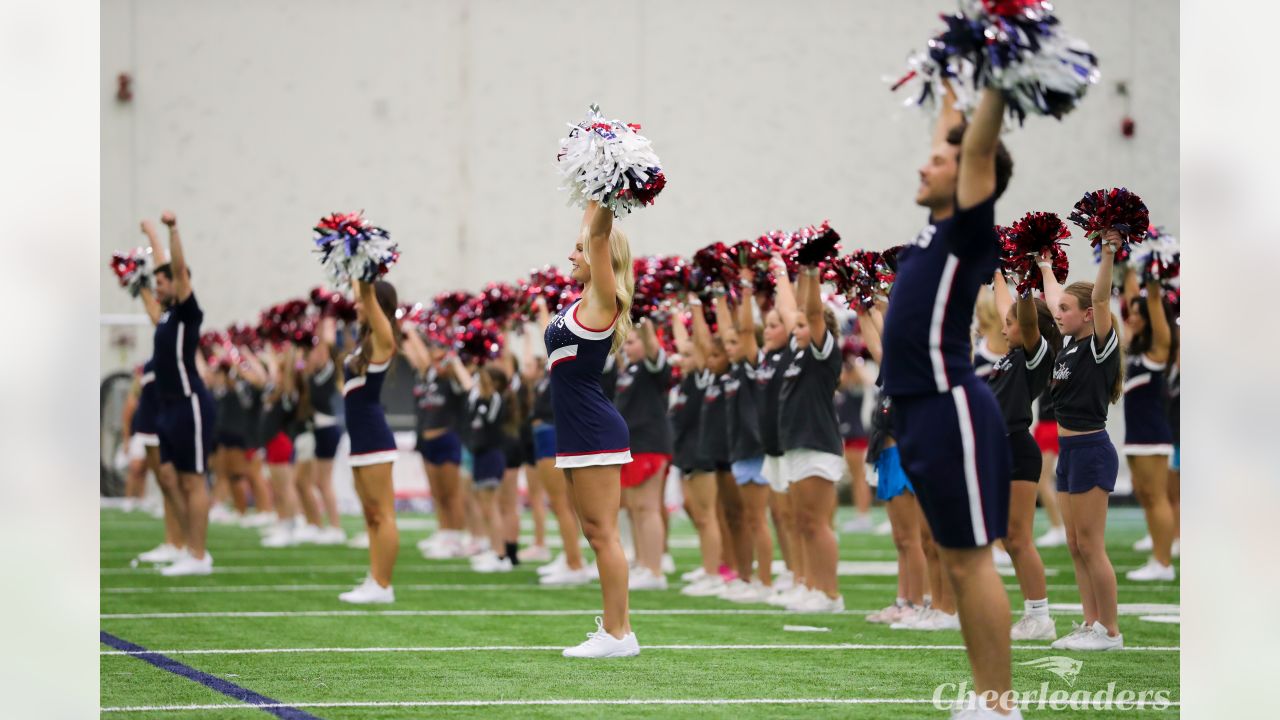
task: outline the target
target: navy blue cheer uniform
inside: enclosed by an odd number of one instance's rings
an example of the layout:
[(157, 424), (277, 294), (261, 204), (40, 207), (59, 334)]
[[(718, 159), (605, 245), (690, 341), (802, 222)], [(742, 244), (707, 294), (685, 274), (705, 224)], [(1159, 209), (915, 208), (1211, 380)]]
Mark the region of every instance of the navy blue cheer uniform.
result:
[(1121, 371), (1121, 357), (1117, 330), (1113, 327), (1105, 339), (1099, 339), (1094, 334), (1083, 340), (1065, 338), (1063, 348), (1057, 355), (1050, 386), (1056, 419), (1061, 428), (1086, 434), (1060, 437), (1060, 452), (1057, 467), (1057, 488), (1059, 492), (1082, 493), (1098, 487), (1109, 493), (1113, 491), (1118, 471), (1118, 456), (1105, 427), (1112, 389)]
[(559, 312), (545, 330), (544, 339), (550, 371), (556, 439), (556, 466), (562, 468), (625, 464), (631, 461), (629, 432), (625, 422), (602, 388), (601, 382), (606, 363), (612, 353), (611, 343), (617, 312), (607, 328), (593, 329), (583, 325), (576, 319), (580, 300)]
[(1012, 458), (1000, 409), (988, 385), (975, 374), (971, 349), (970, 324), (980, 286), (989, 281), (998, 264), (998, 244), (994, 229), (994, 196), (968, 209), (957, 208), (950, 218), (932, 222), (898, 255), (898, 271), (884, 327), (882, 376), (886, 393), (892, 397), (895, 409), (893, 434), (897, 441), (903, 468), (911, 481), (937, 541), (946, 548), (982, 547), (1006, 535)]
[(336, 455), (342, 432), (334, 406), (334, 401), (337, 394), (336, 364), (331, 358), (324, 366), (307, 378), (313, 414), (312, 418), (313, 432), (316, 442), (315, 455), (318, 460), (332, 460)]
[(193, 291), (185, 301), (177, 302), (167, 308), (155, 327), (153, 360), (159, 405), (159, 412), (157, 424), (161, 461), (172, 464), (179, 473), (202, 473), (206, 471), (207, 455), (213, 446), (213, 435), (216, 417), (215, 403), (197, 371), (196, 357), (203, 314)]
[(534, 399), (530, 421), (532, 433), (533, 450), (532, 455), (535, 462), (539, 461), (545, 458), (556, 458), (556, 435), (554, 423), (554, 410), (551, 397), (551, 382), (549, 369), (534, 387)]
[(130, 423), (130, 434), (140, 438), (144, 446), (152, 447), (159, 445), (158, 430), (159, 400), (157, 387), (155, 383), (154, 360), (150, 359), (143, 365), (143, 371), (139, 381), (140, 387), (138, 402)]
[(1170, 458), (1170, 469), (1176, 471), (1180, 471), (1180, 373), (1179, 365), (1175, 364), (1171, 367), (1168, 377), (1167, 387), (1168, 391), (1168, 420), (1171, 431), (1173, 443), (1173, 452)]
[[(466, 412), (466, 395), (451, 373), (442, 373), (432, 364), (425, 373), (419, 375), (413, 390), (416, 402), (416, 428), (417, 432), (416, 449), (428, 464), (435, 465), (451, 464), (460, 465), (462, 457), (462, 441), (456, 429), (463, 423)], [(445, 431), (429, 439), (425, 435), (441, 430)]]
[(1128, 456), (1149, 455), (1169, 455), (1173, 452), (1174, 439), (1168, 416), (1166, 375), (1168, 363), (1155, 363), (1143, 354), (1135, 354), (1127, 357), (1124, 385), (1124, 417), (1125, 423), (1124, 454)]
[(391, 360), (375, 364), (369, 363), (363, 375), (352, 375), (352, 362), (358, 353), (358, 349), (344, 363), (345, 380), (342, 388), (347, 429), (350, 440), (350, 465), (358, 467), (395, 462), (397, 451), (394, 436), (385, 418), (385, 412), (379, 398)]
[(1035, 351), (1029, 355), (1023, 346), (1016, 347), (992, 364), (987, 380), (999, 404), (1005, 423), (1013, 460), (1012, 479), (1034, 482), (1039, 482), (1043, 461), (1040, 448), (1031, 432), (1033, 400), (1041, 395), (1048, 386), (1053, 364), (1048, 341), (1042, 335)]

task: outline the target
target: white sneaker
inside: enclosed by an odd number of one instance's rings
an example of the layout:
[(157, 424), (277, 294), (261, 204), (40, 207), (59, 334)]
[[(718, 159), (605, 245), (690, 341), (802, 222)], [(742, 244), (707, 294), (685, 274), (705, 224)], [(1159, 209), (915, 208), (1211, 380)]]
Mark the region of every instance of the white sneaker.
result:
[(879, 611), (865, 616), (868, 622), (880, 624), (890, 624), (900, 621), (904, 612), (912, 607), (908, 605), (899, 605), (895, 603)]
[(1176, 569), (1171, 565), (1162, 565), (1152, 556), (1144, 566), (1126, 573), (1126, 578), (1133, 581), (1143, 582), (1156, 581), (1172, 581), (1176, 579)]
[(214, 524), (236, 524), (240, 521), (240, 516), (228, 507), (220, 504), (216, 504), (209, 510), (208, 521)]
[(1106, 651), (1123, 649), (1123, 635), (1121, 634), (1111, 637), (1105, 627), (1095, 621), (1091, 629), (1068, 640), (1064, 645), (1064, 649), (1082, 651)]
[(693, 570), (686, 572), (681, 575), (681, 580), (688, 583), (693, 583), (698, 581), (707, 576), (706, 571), (700, 566)]
[(1020, 620), (1011, 627), (1010, 639), (1014, 641), (1053, 640), (1057, 637), (1055, 624), (1049, 615), (1035, 615), (1025, 614)]
[(731, 585), (735, 583), (742, 583), (735, 588), (726, 591), (720, 595), (721, 599), (736, 603), (762, 603), (774, 593), (772, 588), (764, 585), (757, 580), (750, 583), (744, 583), (740, 580), (735, 580)]
[(536, 573), (540, 576), (544, 576), (562, 571), (568, 569), (567, 559), (564, 553), (560, 553), (550, 562), (537, 568)]
[(1011, 556), (1004, 550), (998, 546), (992, 545), (993, 560), (996, 566), (1012, 566), (1012, 561)]
[(1153, 538), (1148, 534), (1131, 546), (1134, 551), (1145, 552), (1150, 552), (1153, 548)]
[(1176, 558), (1180, 557), (1180, 539), (1173, 539), (1171, 547), (1171, 553), (1172, 557)]
[(892, 534), (892, 526), (889, 520), (885, 520), (875, 528), (874, 535), (879, 536), (887, 536)]
[(140, 554), (137, 558), (140, 562), (153, 563), (168, 563), (175, 562), (183, 556), (182, 550), (168, 543), (163, 543), (153, 549)]
[(641, 566), (634, 569), (630, 572), (628, 581), (630, 590), (664, 590), (668, 589), (668, 583), (665, 575), (656, 575), (646, 567)]
[(370, 540), (367, 532), (362, 532), (350, 539), (347, 543), (347, 547), (357, 549), (368, 549), (369, 547)]
[(670, 553), (663, 553), (660, 563), (660, 569), (664, 575), (674, 573), (676, 570), (674, 560)]
[(341, 601), (354, 604), (389, 604), (395, 601), (393, 586), (383, 588), (370, 576), (366, 576), (365, 580), (350, 591), (343, 593), (338, 596)]
[(297, 544), (294, 538), (294, 530), (286, 524), (278, 526), (269, 534), (264, 537), (261, 542), (262, 546), (268, 548), (277, 548), (290, 547)]
[(477, 571), (497, 564), (500, 558), (493, 550), (488, 550), (470, 558), (470, 565), (472, 570)]
[(687, 585), (681, 589), (681, 594), (686, 596), (695, 597), (707, 597), (718, 596), (724, 589), (726, 584), (723, 579), (717, 574), (712, 575), (707, 575), (702, 578)]
[(734, 578), (733, 580), (726, 582), (717, 596), (719, 599), (728, 599), (727, 596), (741, 591), (749, 587), (749, 583), (739, 578)]
[(1054, 641), (1050, 646), (1051, 649), (1067, 649), (1067, 643), (1071, 642), (1080, 635), (1092, 632), (1090, 626), (1072, 621), (1072, 631)]
[(591, 583), (593, 579), (589, 568), (585, 566), (577, 570), (570, 569), (566, 566), (540, 576), (539, 585), (551, 587), (576, 586), (585, 585)]
[(896, 624), (891, 625), (891, 629), (905, 629), (921, 631), (960, 630), (958, 614), (949, 614), (930, 607), (926, 612), (918, 614), (911, 622), (909, 627), (900, 627)]
[(321, 528), (317, 526), (308, 524), (303, 524), (293, 530), (293, 536), (294, 544), (318, 544), (323, 532)]
[(897, 619), (888, 622), (890, 628), (895, 630), (914, 629), (916, 624), (926, 618), (933, 612), (932, 609), (926, 606), (907, 606), (899, 610)]
[(780, 572), (776, 573), (773, 578), (773, 588), (777, 590), (788, 590), (795, 586), (793, 573), (789, 570), (784, 569)]
[(269, 513), (263, 512), (253, 512), (245, 515), (240, 519), (239, 524), (241, 528), (257, 528), (269, 526), (274, 524), (279, 520), (274, 512)]
[(172, 564), (160, 570), (161, 575), (170, 576), (211, 575), (213, 562), (211, 554), (206, 550), (202, 559), (195, 559), (189, 552), (184, 550), (182, 556)]
[(563, 657), (600, 659), (605, 658), (631, 657), (639, 655), (640, 649), (634, 632), (627, 634), (623, 639), (618, 639), (606, 632), (603, 628), (602, 618), (596, 617), (597, 630), (592, 633), (588, 633), (586, 641), (574, 647), (566, 648), (563, 652)]
[(798, 585), (794, 585), (788, 589), (780, 589), (775, 586), (774, 592), (763, 601), (772, 606), (784, 608), (798, 600), (805, 595), (808, 591), (804, 586)]
[(551, 551), (544, 545), (533, 545), (520, 552), (520, 558), (522, 561), (546, 563), (552, 559)]
[(503, 556), (501, 557), (496, 557), (493, 562), (478, 566), (473, 566), (473, 570), (479, 573), (487, 574), (494, 573), (507, 573), (512, 571), (514, 567), (510, 558)]
[(842, 595), (832, 599), (821, 591), (814, 590), (807, 593), (785, 608), (789, 611), (799, 613), (843, 613), (845, 608)]
[(1052, 527), (1035, 541), (1035, 546), (1043, 548), (1059, 547), (1066, 545), (1067, 541), (1065, 530), (1063, 527)]
[(855, 534), (860, 533), (869, 533), (874, 531), (874, 527), (870, 515), (858, 515), (842, 524), (839, 529), (843, 533)]
[(347, 536), (344, 528), (331, 526), (321, 529), (314, 542), (318, 545), (344, 545), (347, 541)]
[(984, 706), (972, 706), (958, 709), (950, 716), (952, 720), (1024, 720), (1019, 708), (1013, 707), (1008, 714), (1001, 714), (991, 709)]

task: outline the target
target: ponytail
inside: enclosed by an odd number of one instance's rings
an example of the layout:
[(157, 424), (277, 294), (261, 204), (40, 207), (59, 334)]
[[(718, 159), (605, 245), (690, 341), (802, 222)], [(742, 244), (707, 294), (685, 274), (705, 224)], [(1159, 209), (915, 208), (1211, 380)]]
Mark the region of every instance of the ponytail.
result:
[[(1118, 359), (1118, 365), (1119, 369), (1117, 373), (1116, 379), (1111, 390), (1110, 402), (1113, 404), (1117, 403), (1123, 394), (1124, 379), (1125, 381), (1124, 373), (1126, 365), (1125, 351), (1122, 345), (1117, 342), (1116, 352)], [(1118, 333), (1121, 326), (1114, 312), (1111, 314), (1113, 330)]]

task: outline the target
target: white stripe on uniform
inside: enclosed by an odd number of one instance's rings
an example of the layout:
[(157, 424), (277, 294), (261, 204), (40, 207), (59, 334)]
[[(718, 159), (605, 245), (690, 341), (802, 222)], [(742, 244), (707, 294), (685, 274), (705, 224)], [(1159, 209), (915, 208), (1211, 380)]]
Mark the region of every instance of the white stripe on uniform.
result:
[(184, 394), (189, 396), (192, 394), (188, 377), (183, 359), (183, 352), (185, 329), (185, 325), (181, 320), (177, 324), (175, 352), (178, 369), (183, 388)]
[(952, 287), (959, 260), (955, 255), (949, 253), (939, 283), (932, 313), (929, 332), (929, 353), (936, 385), (939, 392), (947, 392), (949, 388), (945, 372), (945, 365), (941, 348), (943, 324), (945, 316), (946, 306)]
[(971, 522), (975, 545), (979, 547), (987, 545), (989, 540), (986, 533), (982, 500), (979, 488), (975, 436), (971, 416), (969, 411), (967, 395), (963, 386), (958, 386), (950, 390), (956, 405), (958, 423), (962, 445), (964, 470)]
[(198, 394), (190, 394), (193, 413), (194, 423), (195, 472), (203, 474), (205, 472), (203, 443), (202, 420), (199, 398)]

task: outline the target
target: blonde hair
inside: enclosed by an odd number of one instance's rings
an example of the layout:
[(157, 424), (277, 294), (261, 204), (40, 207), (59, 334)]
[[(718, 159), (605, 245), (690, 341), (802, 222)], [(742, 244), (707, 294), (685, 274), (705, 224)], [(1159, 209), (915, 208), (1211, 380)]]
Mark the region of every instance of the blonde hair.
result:
[[(1094, 283), (1090, 282), (1079, 281), (1071, 284), (1064, 288), (1062, 293), (1075, 297), (1081, 309), (1091, 308)], [(1119, 372), (1110, 394), (1110, 403), (1115, 404), (1123, 394), (1125, 361), (1123, 348), (1118, 342), (1116, 351), (1119, 361)], [(1120, 321), (1113, 312), (1109, 312), (1111, 318), (1113, 330), (1118, 334), (1121, 328)]]
[(983, 333), (993, 331), (997, 332), (1001, 329), (1002, 321), (998, 314), (994, 293), (982, 292), (978, 297), (975, 307), (979, 330)]
[[(623, 231), (615, 225), (611, 230), (609, 238), (611, 265), (615, 278), (615, 297), (618, 313), (613, 326), (614, 332), (611, 345), (611, 352), (617, 352), (633, 328), (633, 321), (631, 317), (631, 308), (634, 291), (634, 268), (628, 239)], [(583, 255), (590, 265), (589, 244), (584, 227)]]

